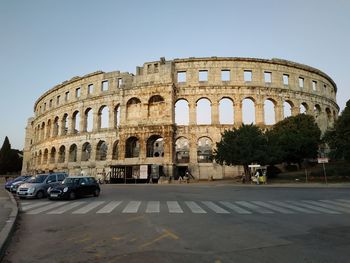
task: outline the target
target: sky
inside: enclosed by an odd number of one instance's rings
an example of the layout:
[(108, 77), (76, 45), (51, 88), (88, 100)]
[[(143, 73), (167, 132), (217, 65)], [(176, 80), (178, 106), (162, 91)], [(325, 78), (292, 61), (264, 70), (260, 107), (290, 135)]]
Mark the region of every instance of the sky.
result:
[(118, 70), (125, 72), (135, 73), (136, 66), (141, 66), (144, 62), (155, 61), (162, 57), (168, 59), (194, 57), (231, 57), (278, 58), (290, 60), (317, 68), (328, 74), (338, 85), (337, 101), (342, 111), (350, 97), (350, 1), (346, 0), (255, 0), (197, 0), (172, 1), (162, 0), (129, 0), (123, 1), (101, 0), (97, 1), (85, 0), (0, 0), (0, 146), (4, 142), (5, 135), (9, 137), (12, 148), (23, 149), (27, 119), (33, 116), (34, 103), (42, 94), (56, 85), (75, 76), (81, 76), (99, 70), (107, 72)]

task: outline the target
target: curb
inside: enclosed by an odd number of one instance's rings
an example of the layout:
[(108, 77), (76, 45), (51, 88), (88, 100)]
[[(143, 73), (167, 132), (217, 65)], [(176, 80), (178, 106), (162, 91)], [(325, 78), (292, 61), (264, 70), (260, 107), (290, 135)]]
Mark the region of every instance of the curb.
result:
[(17, 203), (15, 199), (12, 194), (8, 192), (9, 197), (11, 201), (11, 206), (12, 210), (7, 220), (5, 225), (1, 231), (0, 234), (0, 263), (5, 255), (5, 252), (11, 238), (11, 235), (14, 230), (14, 227), (17, 220), (18, 212), (18, 208)]

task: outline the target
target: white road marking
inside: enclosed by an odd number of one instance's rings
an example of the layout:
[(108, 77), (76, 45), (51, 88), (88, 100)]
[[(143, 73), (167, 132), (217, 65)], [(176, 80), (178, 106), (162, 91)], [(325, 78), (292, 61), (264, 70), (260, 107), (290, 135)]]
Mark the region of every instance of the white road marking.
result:
[(118, 206), (123, 202), (121, 201), (112, 201), (110, 202), (102, 208), (95, 213), (109, 213), (111, 212)]
[(275, 205), (260, 201), (250, 201), (255, 204), (269, 209), (274, 211), (279, 212), (283, 214), (294, 214), (295, 212), (290, 210), (284, 209), (286, 208), (279, 207)]
[(323, 202), (336, 205), (337, 206), (343, 207), (350, 208), (350, 204), (343, 203), (338, 201), (326, 200), (320, 200)]
[(340, 214), (340, 213), (335, 211), (319, 207), (312, 205), (307, 204), (305, 203), (294, 201), (286, 201), (289, 203), (300, 206), (304, 207), (317, 211), (324, 213), (331, 214)]
[(46, 205), (52, 203), (49, 201), (45, 202), (41, 202), (35, 203), (30, 205), (22, 206), (22, 210), (21, 208), (22, 211), (27, 211), (33, 208)]
[(205, 205), (216, 213), (221, 214), (229, 214), (229, 211), (226, 210), (222, 208), (214, 203), (210, 201), (202, 201), (203, 205), (204, 203)]
[(50, 210), (59, 206), (62, 206), (66, 204), (66, 202), (55, 202), (57, 203), (52, 203), (46, 206), (35, 209), (27, 212), (27, 214), (37, 214)]
[(183, 211), (180, 206), (178, 202), (176, 201), (167, 201), (167, 205), (168, 207), (169, 213), (183, 213)]
[(77, 210), (72, 212), (72, 214), (86, 214), (88, 212), (101, 205), (106, 202), (104, 201), (94, 201), (81, 208)]
[(141, 201), (130, 201), (127, 205), (122, 212), (123, 213), (137, 213), (138, 210), (141, 203)]
[(62, 207), (60, 207), (54, 210), (47, 213), (48, 214), (62, 214), (76, 207), (86, 203), (87, 202), (72, 202), (74, 203), (70, 203)]
[(338, 207), (334, 205), (324, 203), (320, 201), (305, 200), (304, 202), (306, 202), (306, 203), (319, 206), (333, 210), (341, 212), (350, 213), (350, 208), (340, 207)]
[(149, 201), (148, 203), (147, 201), (146, 213), (159, 213), (160, 211), (160, 202), (158, 201)]
[(226, 201), (220, 201), (221, 204), (234, 211), (239, 214), (252, 214), (251, 212), (240, 207), (236, 205)]
[(185, 201), (185, 203), (192, 212), (192, 213), (201, 214), (208, 213), (204, 210), (198, 205), (194, 202), (192, 201)]
[(253, 204), (246, 201), (236, 201), (235, 203), (239, 205), (243, 206), (249, 209), (262, 214), (273, 214), (274, 212), (261, 207)]
[(276, 205), (288, 208), (289, 209), (290, 209), (300, 212), (310, 214), (317, 214), (320, 212), (312, 211), (311, 210), (296, 206), (292, 204), (288, 204), (284, 202), (278, 201), (270, 201), (270, 203), (276, 204)]

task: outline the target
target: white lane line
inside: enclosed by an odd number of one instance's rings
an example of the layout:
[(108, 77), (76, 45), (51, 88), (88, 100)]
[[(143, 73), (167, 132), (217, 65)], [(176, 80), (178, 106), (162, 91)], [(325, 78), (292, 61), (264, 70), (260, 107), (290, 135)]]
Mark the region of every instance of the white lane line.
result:
[(194, 202), (192, 201), (185, 201), (185, 203), (192, 212), (192, 213), (201, 214), (208, 213), (204, 210), (198, 205)]
[(239, 214), (252, 214), (251, 212), (240, 207), (236, 205), (226, 201), (220, 201), (221, 204), (234, 211)]
[(255, 204), (269, 209), (274, 211), (279, 212), (283, 214), (295, 214), (295, 212), (290, 210), (284, 209), (286, 208), (279, 207), (275, 205), (271, 204), (261, 201), (250, 201)]
[(104, 201), (94, 201), (81, 208), (77, 210), (72, 212), (72, 214), (86, 214), (88, 212), (101, 205), (106, 202)]
[(167, 205), (168, 207), (169, 213), (183, 213), (183, 211), (180, 206), (178, 202), (176, 201), (167, 201)]
[(324, 213), (331, 214), (339, 214), (341, 213), (331, 210), (320, 207), (317, 207), (313, 205), (310, 205), (305, 203), (294, 201), (286, 201), (286, 202), (303, 207), (317, 211)]
[(160, 202), (158, 201), (149, 201), (147, 202), (146, 213), (159, 213), (160, 211)]
[(141, 201), (130, 201), (127, 205), (122, 212), (123, 213), (137, 213), (138, 210), (141, 203)]
[(102, 208), (95, 213), (109, 213), (111, 212), (118, 206), (123, 202), (121, 201), (112, 201), (110, 202)]
[(47, 211), (57, 207), (65, 205), (68, 202), (55, 202), (57, 203), (52, 203), (46, 206), (35, 209), (27, 212), (27, 214), (39, 214), (39, 213)]
[(80, 201), (78, 202), (76, 202), (70, 203), (62, 207), (60, 207), (54, 210), (47, 213), (48, 214), (62, 214), (78, 206), (86, 203), (87, 202)]
[(21, 210), (23, 211), (27, 211), (33, 208), (46, 205), (51, 203), (53, 202), (48, 201), (46, 202), (39, 202), (34, 204), (23, 206), (22, 206)]
[(230, 212), (222, 208), (211, 201), (202, 201), (202, 203), (208, 207), (208, 208), (212, 210), (216, 213), (221, 214), (229, 214)]
[(305, 200), (304, 202), (308, 203), (308, 204), (320, 206), (324, 208), (326, 208), (337, 211), (346, 213), (350, 213), (350, 209), (348, 208), (342, 207), (338, 207), (334, 205), (324, 203), (320, 201)]
[(24, 206), (31, 204), (30, 202), (20, 202), (21, 205)]
[(243, 206), (249, 209), (262, 214), (273, 214), (274, 212), (261, 207), (254, 204), (250, 203), (246, 201), (236, 201), (235, 203), (239, 205)]
[(290, 209), (300, 212), (310, 214), (317, 214), (320, 212), (314, 211), (300, 207), (290, 204), (284, 202), (276, 201), (270, 201), (270, 203), (276, 204), (276, 205), (284, 207)]
[(346, 202), (344, 203), (349, 203), (350, 205), (350, 200), (344, 199), (337, 199), (337, 201)]
[(338, 201), (328, 200), (320, 200), (323, 202), (336, 205), (337, 206), (343, 207), (350, 208), (350, 204), (342, 203)]

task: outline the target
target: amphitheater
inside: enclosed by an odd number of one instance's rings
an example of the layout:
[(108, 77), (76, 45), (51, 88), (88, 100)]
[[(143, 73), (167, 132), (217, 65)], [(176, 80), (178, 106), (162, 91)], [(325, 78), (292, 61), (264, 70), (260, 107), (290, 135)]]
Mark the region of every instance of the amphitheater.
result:
[[(168, 60), (162, 58), (158, 61), (144, 63), (143, 67), (137, 67), (135, 75), (130, 73), (117, 71), (107, 72), (98, 71), (81, 77), (74, 77), (55, 86), (38, 98), (34, 106), (34, 117), (29, 118), (26, 128), (24, 155), (22, 174), (55, 171), (66, 171), (70, 174), (87, 174), (95, 176), (106, 175), (111, 178), (138, 179), (147, 177), (153, 169), (161, 168), (163, 175), (176, 177), (188, 169), (194, 177), (201, 179), (231, 177), (241, 173), (241, 167), (229, 167), (216, 164), (212, 157), (212, 153), (224, 130), (239, 126), (243, 123), (254, 123), (262, 128), (266, 128), (288, 116), (303, 113), (313, 115), (322, 132), (333, 125), (339, 111), (336, 101), (337, 88), (335, 82), (326, 74), (315, 68), (286, 60), (226, 57), (212, 57), (208, 58), (191, 58)], [(252, 119), (246, 120), (249, 113)]]

